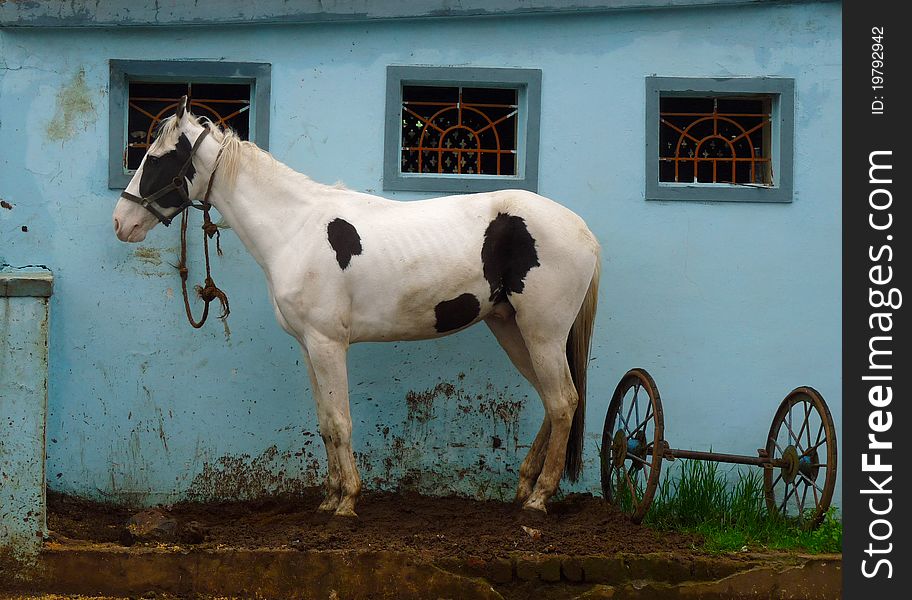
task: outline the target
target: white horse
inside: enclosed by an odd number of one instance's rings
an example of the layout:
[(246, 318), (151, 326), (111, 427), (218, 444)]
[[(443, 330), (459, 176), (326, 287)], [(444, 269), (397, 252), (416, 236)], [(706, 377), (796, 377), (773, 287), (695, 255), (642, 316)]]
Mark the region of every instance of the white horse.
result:
[(555, 492), (563, 473), (574, 482), (581, 468), (584, 427), (586, 370), (598, 291), (599, 243), (581, 218), (563, 206), (529, 191), (511, 190), (401, 202), (318, 183), (289, 168), (253, 144), (188, 113), (186, 97), (181, 100), (176, 115), (163, 121), (158, 135), (112, 213), (116, 235), (122, 241), (139, 243), (160, 220), (166, 223), (211, 186), (210, 201), (266, 273), (270, 298), (279, 324), (301, 344), (306, 360), (328, 463), (325, 498), (319, 509), (351, 517), (362, 486), (353, 455), (346, 358), (349, 345), (356, 342), (429, 339), (453, 333), (484, 320), (519, 371), (539, 393), (547, 415), (520, 469), (517, 499), (525, 509), (546, 512), (545, 503)]

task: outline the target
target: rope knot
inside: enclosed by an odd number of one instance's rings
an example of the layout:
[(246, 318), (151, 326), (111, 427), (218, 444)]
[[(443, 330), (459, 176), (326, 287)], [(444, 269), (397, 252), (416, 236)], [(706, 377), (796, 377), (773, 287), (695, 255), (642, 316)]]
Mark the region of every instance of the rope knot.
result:
[(196, 293), (205, 303), (203, 313), (199, 321), (194, 319), (190, 308), (186, 282), (188, 275), (188, 269), (186, 265), (186, 259), (187, 247), (186, 243), (187, 221), (187, 212), (183, 212), (181, 226), (181, 256), (177, 267), (181, 276), (184, 305), (188, 320), (192, 327), (199, 328), (204, 324), (208, 316), (209, 304), (216, 299), (221, 303), (222, 313), (219, 318), (224, 320), (229, 315), (230, 311), (227, 295), (215, 285), (210, 273), (210, 268), (208, 240), (215, 236), (218, 254), (222, 254), (219, 244), (219, 238), (220, 234), (218, 226), (212, 222), (209, 216), (209, 207), (208, 202), (204, 202), (204, 222), (202, 226), (204, 233), (204, 248), (206, 275), (204, 286), (195, 286)]
[(212, 222), (210, 218), (209, 211), (210, 205), (206, 204), (204, 210), (204, 221), (202, 227), (205, 235), (209, 240), (215, 236), (217, 255), (222, 256), (222, 251), (220, 247), (220, 230), (217, 224)]

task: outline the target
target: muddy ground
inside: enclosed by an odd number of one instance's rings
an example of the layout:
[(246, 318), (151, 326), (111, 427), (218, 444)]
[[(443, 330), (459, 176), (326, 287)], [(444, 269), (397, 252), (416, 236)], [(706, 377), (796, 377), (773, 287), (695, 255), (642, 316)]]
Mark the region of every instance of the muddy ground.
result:
[[(164, 515), (177, 521), (176, 543), (197, 548), (293, 548), (303, 550), (349, 549), (405, 551), (418, 552), (428, 558), (469, 556), (491, 558), (519, 551), (578, 555), (672, 551), (679, 555), (699, 554), (700, 539), (693, 536), (655, 531), (632, 523), (600, 498), (587, 495), (571, 495), (550, 505), (547, 517), (530, 519), (511, 504), (454, 497), (432, 498), (408, 492), (365, 492), (357, 505), (358, 520), (332, 518), (316, 511), (323, 491), (315, 487), (298, 496), (229, 503), (183, 503), (159, 508)], [(130, 540), (124, 533), (127, 520), (138, 511), (115, 507), (48, 492), (48, 525), (55, 539), (123, 543), (154, 543)], [(540, 531), (527, 532), (521, 525)]]

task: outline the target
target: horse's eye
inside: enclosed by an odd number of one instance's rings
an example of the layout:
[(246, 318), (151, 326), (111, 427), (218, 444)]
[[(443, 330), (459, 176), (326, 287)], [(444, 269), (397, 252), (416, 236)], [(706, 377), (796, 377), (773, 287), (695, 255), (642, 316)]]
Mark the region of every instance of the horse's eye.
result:
[(159, 157), (151, 155), (150, 154), (147, 158), (147, 161), (151, 163), (154, 163), (158, 161), (159, 159)]

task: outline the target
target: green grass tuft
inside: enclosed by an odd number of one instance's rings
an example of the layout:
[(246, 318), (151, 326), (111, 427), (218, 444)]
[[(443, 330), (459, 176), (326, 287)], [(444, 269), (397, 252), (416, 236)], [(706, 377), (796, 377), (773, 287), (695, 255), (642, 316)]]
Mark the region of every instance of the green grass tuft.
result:
[(704, 550), (715, 553), (749, 550), (794, 550), (812, 553), (840, 553), (842, 545), (842, 525), (836, 508), (830, 508), (820, 526), (816, 530), (806, 531), (796, 522), (767, 511), (762, 472), (756, 469), (736, 470), (732, 478), (720, 469), (719, 463), (693, 460), (681, 460), (676, 473), (666, 472), (644, 521), (648, 525), (659, 530), (674, 530), (700, 534), (704, 539)]

